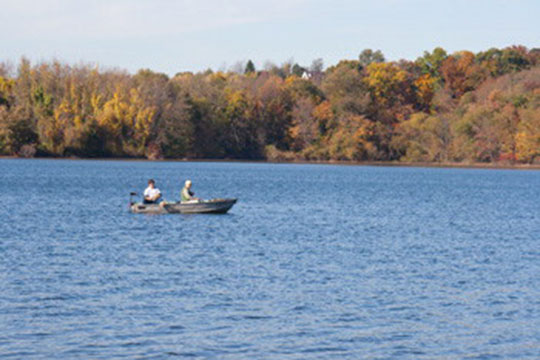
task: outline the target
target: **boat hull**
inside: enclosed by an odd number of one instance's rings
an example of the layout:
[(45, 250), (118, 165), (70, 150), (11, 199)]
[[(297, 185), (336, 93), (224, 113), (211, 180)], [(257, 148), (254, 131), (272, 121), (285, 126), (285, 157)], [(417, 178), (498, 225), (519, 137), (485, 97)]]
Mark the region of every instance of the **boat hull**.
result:
[(203, 201), (186, 203), (167, 203), (163, 205), (155, 204), (149, 204), (135, 203), (130, 206), (130, 210), (134, 213), (157, 214), (225, 214), (237, 201), (237, 199), (215, 199)]

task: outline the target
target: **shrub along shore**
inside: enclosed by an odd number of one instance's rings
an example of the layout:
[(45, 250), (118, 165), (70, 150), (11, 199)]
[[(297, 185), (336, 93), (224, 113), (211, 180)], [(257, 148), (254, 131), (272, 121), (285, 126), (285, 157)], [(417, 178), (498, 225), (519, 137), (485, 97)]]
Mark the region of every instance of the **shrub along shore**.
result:
[(0, 156), (40, 157), (261, 160), (284, 162), (323, 162), (379, 165), (515, 167), (536, 168), (525, 164), (540, 164), (540, 50), (514, 46), (503, 49), (491, 49), (477, 53), (462, 51), (451, 54), (440, 48), (425, 53), (414, 61), (402, 60), (389, 63), (380, 51), (364, 50), (356, 60), (345, 60), (325, 69), (321, 60), (315, 60), (309, 67), (287, 62), (279, 66), (270, 64), (258, 71), (250, 60), (241, 71), (180, 73), (172, 77), (149, 70), (141, 70), (133, 75), (121, 70), (103, 70), (91, 65), (70, 65), (55, 61), (32, 64), (24, 58), (16, 67), (0, 62)]

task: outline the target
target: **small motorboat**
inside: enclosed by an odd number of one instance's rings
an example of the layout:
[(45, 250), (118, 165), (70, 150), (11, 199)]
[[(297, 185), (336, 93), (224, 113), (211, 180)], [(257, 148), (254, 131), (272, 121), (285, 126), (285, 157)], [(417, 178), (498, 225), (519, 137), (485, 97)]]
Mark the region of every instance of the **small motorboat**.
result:
[[(203, 214), (201, 213), (210, 214), (224, 214), (237, 202), (237, 198), (231, 198), (227, 199), (222, 199), (200, 200), (185, 202), (176, 202), (170, 203), (166, 202), (161, 204), (151, 204), (137, 203), (130, 201), (130, 211), (134, 213), (157, 214)], [(129, 194), (134, 196), (134, 193)]]

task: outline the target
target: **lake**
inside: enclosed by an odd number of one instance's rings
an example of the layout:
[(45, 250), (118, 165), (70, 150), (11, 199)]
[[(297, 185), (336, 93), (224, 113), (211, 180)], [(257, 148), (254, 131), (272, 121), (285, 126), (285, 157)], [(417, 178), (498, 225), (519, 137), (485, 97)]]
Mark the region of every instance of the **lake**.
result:
[[(0, 358), (27, 359), (164, 359), (173, 358), (212, 359), (540, 359), (540, 171), (242, 163), (213, 163), (2, 159), (0, 177), (4, 191), (0, 205)], [(191, 178), (195, 194), (204, 198), (237, 197), (240, 201), (225, 215), (145, 215), (128, 213), (129, 191), (143, 192), (147, 180), (153, 177), (167, 200), (178, 200), (183, 181)]]

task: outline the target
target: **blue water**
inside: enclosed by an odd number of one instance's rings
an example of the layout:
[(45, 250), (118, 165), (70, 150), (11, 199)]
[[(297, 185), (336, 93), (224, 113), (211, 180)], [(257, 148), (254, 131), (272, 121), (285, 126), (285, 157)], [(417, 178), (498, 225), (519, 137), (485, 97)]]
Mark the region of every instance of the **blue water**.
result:
[[(166, 359), (170, 358), (227, 359), (540, 359), (540, 171), (402, 168), (314, 165), (40, 160), (0, 160), (0, 359)], [(192, 178), (196, 195), (204, 197), (239, 197), (239, 201), (227, 215), (134, 215), (127, 212), (128, 191), (143, 190), (149, 177), (154, 177), (167, 200), (178, 198), (182, 180)]]

